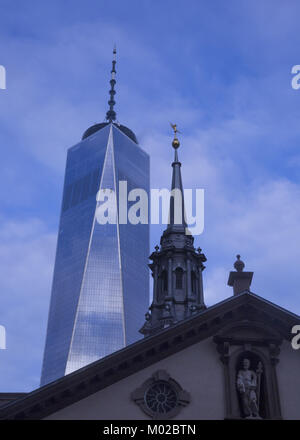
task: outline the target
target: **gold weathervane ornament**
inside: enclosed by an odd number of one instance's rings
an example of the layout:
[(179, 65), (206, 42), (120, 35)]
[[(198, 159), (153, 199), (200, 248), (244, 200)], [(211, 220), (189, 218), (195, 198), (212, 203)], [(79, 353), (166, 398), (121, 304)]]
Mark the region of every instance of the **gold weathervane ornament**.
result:
[(180, 143), (177, 137), (177, 133), (181, 133), (180, 132), (177, 128), (177, 124), (174, 124), (170, 123), (171, 126), (174, 132), (174, 138), (172, 144), (173, 148), (176, 149), (180, 146)]

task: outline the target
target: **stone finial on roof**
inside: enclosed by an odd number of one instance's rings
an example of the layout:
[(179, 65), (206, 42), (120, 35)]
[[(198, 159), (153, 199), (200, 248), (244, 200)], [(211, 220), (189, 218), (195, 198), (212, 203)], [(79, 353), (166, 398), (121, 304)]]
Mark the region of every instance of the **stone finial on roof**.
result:
[(241, 259), (240, 261), (240, 256), (239, 253), (236, 257), (237, 259), (235, 263), (234, 264), (234, 268), (235, 268), (237, 272), (242, 272), (244, 269), (245, 265), (243, 261)]
[(250, 292), (250, 288), (252, 280), (253, 274), (253, 272), (245, 272), (243, 271), (245, 266), (244, 262), (240, 259), (240, 255), (238, 253), (236, 262), (234, 263), (234, 267), (236, 270), (236, 272), (232, 271), (230, 272), (228, 281), (228, 285), (233, 287), (233, 291), (234, 295), (237, 295), (243, 292)]

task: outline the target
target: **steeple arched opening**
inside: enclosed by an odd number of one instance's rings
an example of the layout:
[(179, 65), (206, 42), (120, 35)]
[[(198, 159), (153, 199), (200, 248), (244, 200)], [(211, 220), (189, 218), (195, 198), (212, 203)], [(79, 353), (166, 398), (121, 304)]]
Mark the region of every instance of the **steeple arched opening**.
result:
[(177, 290), (181, 290), (183, 287), (183, 272), (182, 268), (176, 268), (175, 273), (175, 286)]

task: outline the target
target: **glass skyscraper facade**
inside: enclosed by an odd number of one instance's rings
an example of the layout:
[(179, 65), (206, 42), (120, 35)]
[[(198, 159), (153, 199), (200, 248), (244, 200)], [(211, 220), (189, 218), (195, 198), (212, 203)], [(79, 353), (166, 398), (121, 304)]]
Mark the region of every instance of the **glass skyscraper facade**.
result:
[(84, 136), (82, 141), (68, 150), (60, 221), (50, 307), (42, 373), (41, 385), (46, 384), (105, 356), (135, 341), (140, 337), (138, 331), (142, 325), (145, 311), (149, 305), (149, 278), (147, 265), (149, 252), (149, 224), (120, 224), (118, 217), (115, 224), (99, 224), (95, 216), (97, 206), (96, 195), (99, 189), (107, 189), (115, 191), (118, 197), (119, 181), (126, 181), (128, 193), (133, 188), (143, 188), (149, 195), (149, 156), (138, 145), (133, 133), (125, 127), (111, 122), (107, 122), (90, 128)]

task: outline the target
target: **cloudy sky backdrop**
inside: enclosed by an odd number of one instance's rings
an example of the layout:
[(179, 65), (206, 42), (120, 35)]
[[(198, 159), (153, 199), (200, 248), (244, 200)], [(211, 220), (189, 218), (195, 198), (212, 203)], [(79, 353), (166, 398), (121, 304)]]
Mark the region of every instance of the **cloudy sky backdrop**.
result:
[[(151, 184), (153, 188), (169, 187), (171, 178), (170, 120), (176, 122), (182, 132), (180, 154), (184, 187), (205, 189), (205, 231), (195, 239), (196, 246), (201, 246), (208, 259), (204, 277), (206, 304), (211, 305), (231, 295), (231, 288), (226, 285), (236, 254), (240, 253), (247, 269), (254, 272), (252, 291), (300, 315), (300, 91), (291, 88), (291, 67), (300, 63), (299, 2), (271, 0), (187, 0), (69, 1), (1, 0), (0, 37), (0, 64), (5, 66), (7, 74), (7, 90), (0, 90), (0, 132), (1, 162), (0, 185), (0, 323), (7, 329), (7, 350), (0, 350), (0, 392), (29, 391), (38, 387), (44, 346), (66, 155), (67, 148), (77, 143), (87, 127), (104, 119), (107, 107), (112, 47), (117, 44), (117, 81), (116, 108), (118, 120), (135, 131), (141, 146), (151, 155)], [(158, 242), (162, 227), (152, 229), (151, 248)]]

